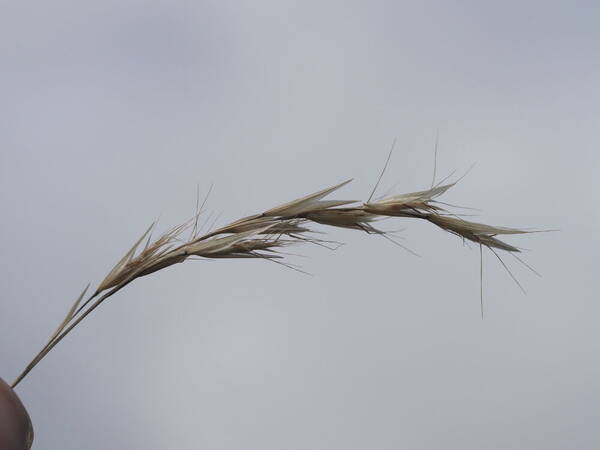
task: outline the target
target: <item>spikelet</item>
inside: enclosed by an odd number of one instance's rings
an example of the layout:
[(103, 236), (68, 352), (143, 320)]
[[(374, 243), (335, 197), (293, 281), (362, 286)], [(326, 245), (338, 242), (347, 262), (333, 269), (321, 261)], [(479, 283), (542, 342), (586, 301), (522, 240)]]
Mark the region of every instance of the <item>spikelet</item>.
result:
[[(149, 239), (143, 250), (136, 257), (136, 251), (140, 244), (150, 233), (156, 224), (154, 222), (114, 267), (99, 285), (96, 292), (100, 292), (117, 286), (133, 276), (140, 276), (139, 273), (151, 273), (147, 270), (161, 261), (160, 269), (179, 261), (175, 259), (163, 258), (171, 249), (173, 243), (189, 224), (187, 223), (177, 226), (165, 233), (151, 244)], [(172, 263), (165, 265), (165, 261)], [(151, 272), (158, 270), (159, 269), (155, 269)]]
[(434, 214), (430, 214), (427, 218), (430, 222), (447, 231), (469, 240), (483, 245), (487, 247), (496, 248), (510, 252), (520, 252), (519, 249), (495, 238), (496, 235), (524, 234), (532, 232), (513, 228), (496, 227), (479, 223), (471, 222), (458, 218)]
[(317, 223), (336, 227), (360, 230), (369, 230), (374, 229), (370, 223), (378, 219), (377, 215), (367, 212), (361, 208), (336, 208), (334, 209), (326, 209), (314, 211), (305, 214), (304, 217), (309, 220)]
[(344, 186), (352, 181), (351, 179), (331, 187), (281, 205), (263, 212), (263, 216), (270, 217), (296, 217), (307, 212), (355, 203), (357, 201), (343, 200), (337, 200), (321, 201), (322, 198)]
[(375, 202), (371, 202), (364, 204), (364, 210), (370, 213), (380, 215), (402, 217), (415, 217), (422, 218), (427, 214), (439, 211), (441, 208), (432, 204), (433, 200), (444, 193), (456, 183), (452, 183), (442, 186), (434, 187), (428, 190), (415, 192), (387, 197)]

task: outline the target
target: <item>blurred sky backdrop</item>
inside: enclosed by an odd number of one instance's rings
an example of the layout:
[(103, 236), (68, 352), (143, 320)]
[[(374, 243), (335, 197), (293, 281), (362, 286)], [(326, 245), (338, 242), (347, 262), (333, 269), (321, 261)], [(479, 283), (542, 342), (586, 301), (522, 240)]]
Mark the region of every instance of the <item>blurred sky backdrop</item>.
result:
[(508, 256), (506, 260), (529, 293), (524, 297), (489, 251), (484, 257), (485, 321), (479, 311), (479, 251), (425, 223), (390, 219), (387, 229), (404, 228), (405, 243), (422, 256), (415, 258), (381, 238), (332, 229), (332, 236), (348, 244), (333, 253), (315, 246), (294, 249), (310, 258), (296, 259), (312, 277), (261, 261), (190, 262), (135, 282), (96, 311), (46, 358), (16, 389), (32, 415), (36, 434), (34, 449), (258, 449), (262, 450), (527, 449), (600, 449), (600, 342), (598, 293), (599, 210), (597, 203), (600, 136), (600, 4), (596, 1), (419, 2), (383, 1), (71, 1), (3, 2), (0, 17), (0, 286), (0, 376), (10, 382), (40, 348), (88, 280), (97, 283), (157, 215), (164, 229), (192, 215), (197, 183), (203, 193), (216, 183), (206, 209), (220, 215), (220, 224), (354, 177), (338, 197), (366, 199), (395, 136), (399, 140), (381, 189), (396, 186), (396, 193), (423, 189), (430, 185), (436, 129), (440, 137), (438, 174), (464, 173), (473, 162), (476, 168), (441, 200), (482, 209), (480, 220), (494, 225), (558, 228), (561, 232), (517, 237), (508, 241), (532, 250), (524, 256), (544, 277), (539, 279)]

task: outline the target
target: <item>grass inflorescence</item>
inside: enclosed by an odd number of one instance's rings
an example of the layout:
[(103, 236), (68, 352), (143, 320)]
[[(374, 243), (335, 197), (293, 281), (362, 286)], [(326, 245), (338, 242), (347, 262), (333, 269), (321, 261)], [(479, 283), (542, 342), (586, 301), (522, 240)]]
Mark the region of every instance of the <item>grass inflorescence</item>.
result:
[(293, 245), (310, 243), (325, 246), (328, 242), (316, 237), (311, 226), (317, 224), (360, 231), (369, 234), (381, 235), (402, 246), (376, 226), (379, 220), (391, 217), (409, 218), (428, 222), (467, 241), (489, 249), (499, 258), (497, 250), (517, 254), (520, 249), (499, 239), (506, 235), (530, 233), (526, 230), (493, 226), (467, 221), (445, 209), (446, 204), (435, 200), (457, 184), (453, 183), (432, 185), (429, 189), (403, 194), (392, 195), (373, 200), (374, 190), (367, 201), (323, 199), (352, 181), (348, 180), (341, 183), (254, 215), (242, 218), (224, 226), (202, 234), (198, 225), (205, 204), (197, 202), (195, 214), (192, 218), (153, 239), (156, 222), (151, 225), (109, 272), (89, 297), (83, 302), (89, 286), (79, 296), (47, 343), (13, 383), (13, 388), (35, 367), (44, 356), (90, 313), (107, 299), (135, 280), (191, 259), (258, 258), (281, 263), (289, 267), (296, 268), (287, 263), (281, 249)]

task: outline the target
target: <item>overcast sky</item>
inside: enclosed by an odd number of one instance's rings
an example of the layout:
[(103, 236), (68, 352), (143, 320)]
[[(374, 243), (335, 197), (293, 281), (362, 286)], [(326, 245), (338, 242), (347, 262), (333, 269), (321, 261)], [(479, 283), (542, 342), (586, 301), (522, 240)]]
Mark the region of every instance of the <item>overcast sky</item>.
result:
[(98, 283), (156, 216), (165, 230), (193, 214), (197, 184), (203, 193), (215, 182), (206, 208), (221, 224), (354, 177), (338, 198), (368, 198), (394, 137), (398, 143), (381, 187), (399, 193), (426, 188), (431, 182), (435, 136), (439, 130), (438, 174), (460, 176), (475, 162), (475, 168), (441, 200), (482, 209), (478, 220), (497, 225), (556, 229), (560, 232), (515, 237), (509, 242), (528, 249), (523, 258), (543, 275), (540, 279), (507, 255), (506, 262), (528, 293), (524, 296), (492, 254), (484, 253), (484, 321), (479, 312), (479, 250), (425, 223), (390, 219), (387, 229), (402, 229), (403, 242), (422, 256), (416, 258), (383, 239), (354, 232), (322, 229), (347, 245), (334, 252), (313, 246), (293, 249), (309, 258), (291, 258), (314, 276), (307, 276), (260, 260), (189, 262), (135, 282), (102, 306), (59, 345), (16, 389), (32, 416), (36, 434), (34, 449), (160, 449), (361, 450), (600, 449), (600, 339), (598, 294), (600, 126), (600, 6), (599, 2), (201, 1), (4, 1), (0, 18), (0, 377), (12, 381), (46, 340), (86, 283)]

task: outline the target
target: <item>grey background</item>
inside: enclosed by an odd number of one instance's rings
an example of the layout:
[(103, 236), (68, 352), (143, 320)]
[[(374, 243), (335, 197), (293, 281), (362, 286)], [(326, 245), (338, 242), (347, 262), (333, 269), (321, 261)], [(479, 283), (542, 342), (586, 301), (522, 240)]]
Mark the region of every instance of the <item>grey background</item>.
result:
[(0, 249), (0, 376), (11, 381), (41, 346), (86, 282), (97, 282), (159, 213), (163, 230), (193, 213), (196, 183), (204, 193), (215, 182), (207, 209), (220, 215), (220, 224), (353, 177), (355, 181), (339, 194), (343, 198), (367, 198), (395, 135), (398, 146), (382, 185), (400, 192), (425, 188), (430, 183), (436, 130), (440, 133), (439, 174), (462, 173), (476, 161), (474, 170), (444, 197), (446, 201), (484, 209), (479, 220), (499, 225), (561, 229), (557, 232), (518, 237), (509, 241), (530, 249), (524, 256), (544, 277), (539, 279), (509, 257), (505, 259), (529, 293), (524, 297), (492, 255), (484, 255), (485, 321), (479, 315), (479, 251), (426, 224), (391, 220), (387, 228), (405, 227), (406, 244), (423, 256), (417, 259), (381, 238), (331, 229), (331, 236), (348, 244), (334, 253), (313, 246), (294, 249), (310, 258), (297, 259), (312, 277), (261, 261), (191, 262), (138, 281), (104, 305), (52, 352), (17, 388), (36, 425), (35, 449), (595, 449), (600, 447), (598, 424), (600, 379), (597, 281), (600, 94), (600, 5), (596, 2), (406, 2), (104, 1), (2, 2), (0, 21)]

